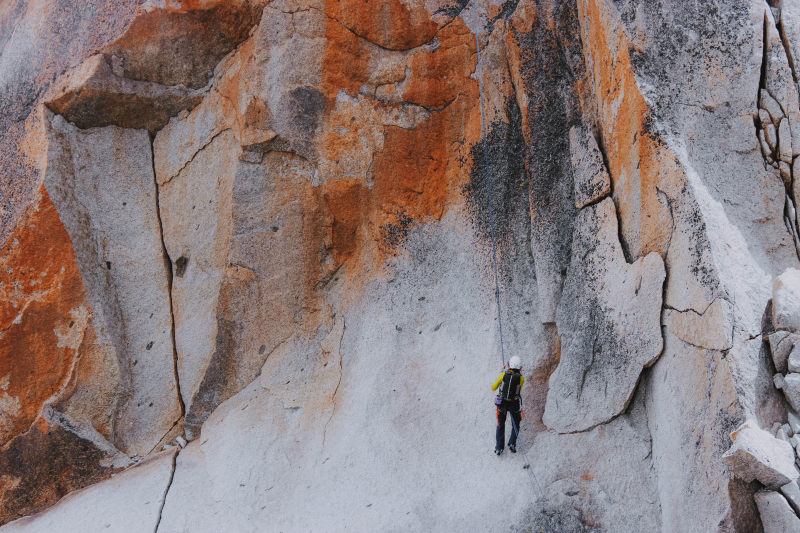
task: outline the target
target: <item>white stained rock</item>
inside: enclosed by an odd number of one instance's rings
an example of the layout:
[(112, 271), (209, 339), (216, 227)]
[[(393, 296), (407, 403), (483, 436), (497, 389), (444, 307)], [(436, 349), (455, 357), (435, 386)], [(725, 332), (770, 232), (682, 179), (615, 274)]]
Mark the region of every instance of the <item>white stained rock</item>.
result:
[(788, 358), (796, 342), (800, 337), (798, 334), (785, 331), (775, 331), (767, 337), (774, 365), (776, 370), (781, 373), (787, 373), (787, 368)]
[(1, 533), (50, 533), (58, 531), (126, 533), (130, 532), (153, 531), (159, 518), (161, 504), (170, 481), (175, 450), (161, 453), (105, 481), (68, 495), (52, 507), (41, 513), (20, 519), (0, 527)]
[(794, 411), (800, 411), (800, 374), (796, 373), (789, 373), (784, 378), (783, 392), (786, 399)]
[(776, 438), (766, 431), (756, 427), (754, 423), (747, 421), (730, 435), (734, 444), (722, 457), (735, 476), (747, 482), (756, 479), (768, 487), (778, 488), (797, 479), (800, 474), (794, 464), (795, 452), (791, 445), (787, 442)]
[(575, 200), (575, 207), (579, 209), (590, 203), (610, 194), (611, 190), (610, 178), (595, 138), (587, 128), (580, 126), (575, 126), (570, 129), (569, 135), (570, 141), (570, 149), (573, 173)]
[(785, 330), (795, 332), (800, 332), (800, 270), (789, 268), (780, 275), (776, 280), (773, 286), (773, 305), (772, 309), (773, 317), (773, 324), (776, 330)]
[(765, 533), (784, 533), (800, 531), (800, 520), (787, 501), (779, 492), (763, 490), (756, 493), (754, 497)]

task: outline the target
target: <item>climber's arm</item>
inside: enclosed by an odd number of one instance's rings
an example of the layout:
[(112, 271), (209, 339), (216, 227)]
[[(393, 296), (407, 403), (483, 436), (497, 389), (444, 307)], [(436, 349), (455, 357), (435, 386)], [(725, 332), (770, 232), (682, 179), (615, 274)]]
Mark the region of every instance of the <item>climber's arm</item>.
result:
[(505, 372), (501, 372), (497, 380), (492, 386), (492, 390), (495, 391), (499, 387), (502, 382)]

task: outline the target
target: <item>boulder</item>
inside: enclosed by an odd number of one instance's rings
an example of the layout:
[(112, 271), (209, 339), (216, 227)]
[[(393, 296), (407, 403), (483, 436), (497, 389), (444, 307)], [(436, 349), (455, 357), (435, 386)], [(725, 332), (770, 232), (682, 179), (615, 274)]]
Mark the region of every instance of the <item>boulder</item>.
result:
[(754, 497), (758, 508), (764, 530), (764, 533), (786, 533), (794, 531), (800, 531), (800, 520), (787, 501), (779, 492), (763, 490), (756, 493)]
[(788, 360), (789, 355), (793, 349), (795, 343), (800, 339), (800, 335), (784, 331), (776, 331), (767, 336), (767, 339), (774, 364), (777, 371), (782, 373), (786, 373)]
[(785, 330), (793, 332), (800, 332), (800, 269), (789, 268), (782, 273), (775, 281), (773, 287), (773, 305), (772, 309), (773, 317), (773, 325), (778, 330)]
[(794, 410), (796, 411), (800, 410), (800, 374), (796, 373), (789, 373), (784, 378), (784, 384), (782, 390), (787, 401)]
[(746, 422), (730, 435), (734, 443), (722, 457), (731, 470), (734, 476), (746, 482), (757, 480), (768, 487), (777, 488), (796, 480), (800, 474), (794, 464), (795, 454), (794, 450), (788, 442), (775, 438), (767, 432), (757, 427), (751, 422)]

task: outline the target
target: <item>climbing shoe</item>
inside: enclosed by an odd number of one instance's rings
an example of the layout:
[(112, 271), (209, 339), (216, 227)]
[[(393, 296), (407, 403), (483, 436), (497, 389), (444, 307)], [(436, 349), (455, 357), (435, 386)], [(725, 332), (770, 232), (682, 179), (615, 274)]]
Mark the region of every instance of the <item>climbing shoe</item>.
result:
[(509, 444), (509, 448), (511, 452), (512, 453), (516, 453), (516, 445), (512, 444)]
[(502, 448), (499, 448), (495, 449), (495, 454), (499, 456), (500, 455), (503, 453), (503, 449)]

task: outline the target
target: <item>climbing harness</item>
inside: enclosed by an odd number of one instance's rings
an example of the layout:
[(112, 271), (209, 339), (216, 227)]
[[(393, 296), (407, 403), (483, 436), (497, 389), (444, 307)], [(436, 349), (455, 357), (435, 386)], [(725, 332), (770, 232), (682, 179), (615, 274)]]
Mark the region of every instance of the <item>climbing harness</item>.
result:
[[(484, 167), (486, 180), (492, 248), (492, 255), (495, 284), (495, 294), (497, 313), (499, 337), (501, 352), (501, 362), (505, 368), (504, 345), (500, 301), (500, 294), (494, 219), (493, 212), (491, 180), (486, 129), (486, 122), (482, 76), (482, 69), (481, 52), (479, 40), (478, 0), (474, 0), (474, 18), (477, 59), (477, 72), (479, 84), (480, 100), (482, 141), (484, 156)], [(535, 494), (537, 493), (541, 499), (545, 497), (526, 452), (519, 444), (517, 439), (518, 449), (525, 461), (525, 468), (530, 474), (531, 485)], [(555, 531), (549, 518), (545, 513), (540, 511), (541, 516), (545, 518), (548, 531)], [(519, 429), (514, 417), (510, 416), (515, 436), (519, 438)]]

